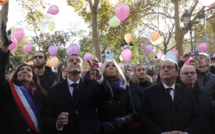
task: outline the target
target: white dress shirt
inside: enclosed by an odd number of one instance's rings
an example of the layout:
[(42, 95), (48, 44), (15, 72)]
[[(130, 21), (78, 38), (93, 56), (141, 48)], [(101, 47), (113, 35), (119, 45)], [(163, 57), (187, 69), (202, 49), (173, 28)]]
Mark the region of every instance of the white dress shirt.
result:
[(162, 84), (163, 84), (165, 89), (170, 88), (174, 89), (170, 91), (170, 94), (172, 98), (172, 102), (174, 99), (175, 87), (175, 83), (170, 87), (165, 84), (162, 82)]

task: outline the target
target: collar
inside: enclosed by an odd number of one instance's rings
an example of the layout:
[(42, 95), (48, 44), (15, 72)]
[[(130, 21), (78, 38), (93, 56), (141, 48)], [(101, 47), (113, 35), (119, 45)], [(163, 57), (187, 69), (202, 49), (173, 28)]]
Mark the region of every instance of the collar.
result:
[(74, 83), (80, 84), (78, 83), (80, 83), (80, 79), (76, 82), (74, 82), (67, 78), (67, 82), (69, 86)]
[(175, 90), (175, 83), (170, 87), (165, 84), (162, 82), (163, 85), (165, 89), (169, 88), (173, 88), (171, 89)]

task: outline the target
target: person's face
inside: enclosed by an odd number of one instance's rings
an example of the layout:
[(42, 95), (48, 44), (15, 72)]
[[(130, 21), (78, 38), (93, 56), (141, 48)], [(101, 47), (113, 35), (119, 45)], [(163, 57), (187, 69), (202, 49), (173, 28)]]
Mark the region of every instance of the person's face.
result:
[(67, 65), (66, 69), (68, 74), (72, 74), (77, 75), (75, 74), (80, 74), (82, 70), (82, 64), (81, 60), (79, 56), (71, 55), (73, 56), (70, 56), (67, 60)]
[(67, 77), (67, 71), (65, 66), (62, 70), (62, 78), (64, 81)]
[(36, 52), (34, 55), (33, 59), (34, 67), (38, 68), (39, 69), (43, 68), (45, 66), (46, 62), (44, 55), (44, 53), (40, 52)]
[(146, 70), (143, 65), (139, 65), (141, 66), (137, 66), (134, 71), (134, 75), (140, 79), (144, 79), (146, 76)]
[(162, 81), (165, 80), (169, 80), (176, 79), (177, 78), (178, 72), (175, 67), (175, 63), (171, 61), (167, 60), (163, 62), (161, 66), (160, 73), (160, 77)]
[(194, 62), (190, 62), (190, 65), (194, 67), (195, 69), (196, 67), (196, 63)]
[(117, 69), (113, 62), (111, 62), (108, 64), (107, 65), (105, 68), (105, 76), (109, 78), (110, 77), (116, 77), (117, 75)]
[(211, 60), (211, 65), (215, 65), (215, 60)]
[(187, 67), (182, 68), (180, 78), (185, 85), (194, 85), (196, 81), (197, 77), (197, 76), (196, 72), (194, 68), (189, 66), (185, 66)]
[(206, 58), (204, 57), (206, 56), (200, 55), (198, 56), (197, 56), (195, 60), (197, 68), (208, 66), (208, 62)]
[(129, 76), (132, 71), (131, 69), (127, 69), (126, 74), (128, 76), (129, 78)]
[(18, 81), (22, 81), (31, 82), (33, 78), (33, 75), (32, 70), (30, 66), (22, 66), (17, 74), (17, 79)]

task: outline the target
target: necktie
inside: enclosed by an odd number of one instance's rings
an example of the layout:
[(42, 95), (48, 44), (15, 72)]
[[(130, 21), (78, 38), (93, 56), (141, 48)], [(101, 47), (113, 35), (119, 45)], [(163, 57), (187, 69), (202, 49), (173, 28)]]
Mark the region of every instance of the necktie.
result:
[(172, 96), (170, 95), (170, 91), (174, 89), (172, 88), (166, 88), (167, 96), (168, 94), (168, 98), (172, 103)]
[(74, 87), (73, 92), (73, 98), (75, 101), (77, 96), (78, 84), (76, 83), (72, 83), (74, 84), (70, 84)]

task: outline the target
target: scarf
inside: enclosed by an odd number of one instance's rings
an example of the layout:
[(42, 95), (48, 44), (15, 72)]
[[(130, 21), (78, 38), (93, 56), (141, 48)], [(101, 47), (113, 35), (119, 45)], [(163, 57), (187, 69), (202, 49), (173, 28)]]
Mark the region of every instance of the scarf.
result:
[(113, 91), (121, 91), (126, 90), (126, 84), (124, 84), (124, 83), (121, 79), (117, 79), (119, 80), (113, 82), (109, 82), (110, 85)]

